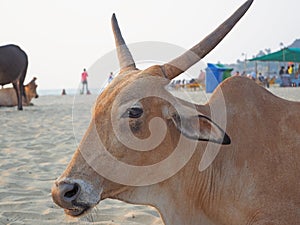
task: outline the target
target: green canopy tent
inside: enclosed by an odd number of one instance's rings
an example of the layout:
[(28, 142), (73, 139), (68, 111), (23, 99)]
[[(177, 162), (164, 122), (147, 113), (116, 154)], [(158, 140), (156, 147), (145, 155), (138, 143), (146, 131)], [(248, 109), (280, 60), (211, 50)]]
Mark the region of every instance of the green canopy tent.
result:
[(300, 63), (300, 48), (285, 48), (279, 51), (262, 56), (253, 58), (248, 61), (269, 61), (288, 62), (296, 62)]
[[(273, 53), (272, 53), (262, 56), (253, 58), (248, 61), (266, 61), (271, 62), (269, 61), (285, 62), (289, 62), (300, 63), (300, 48), (285, 48), (281, 50)], [(281, 81), (279, 81), (281, 87), (282, 86), (290, 86), (293, 84), (297, 86), (300, 86), (300, 78), (291, 77), (289, 76), (287, 77), (285, 76), (281, 78)], [(257, 72), (257, 62), (255, 66), (256, 68), (256, 74)], [(289, 79), (285, 81), (283, 79)]]

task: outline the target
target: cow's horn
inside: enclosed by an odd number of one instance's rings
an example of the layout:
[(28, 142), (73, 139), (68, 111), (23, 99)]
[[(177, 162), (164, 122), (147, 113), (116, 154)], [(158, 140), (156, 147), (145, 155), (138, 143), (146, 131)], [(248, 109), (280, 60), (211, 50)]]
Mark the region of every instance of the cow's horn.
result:
[(117, 20), (115, 14), (113, 14), (111, 19), (113, 32), (114, 34), (116, 47), (117, 49), (117, 53), (119, 61), (120, 69), (121, 71), (133, 69), (136, 69), (135, 63), (133, 58), (122, 36)]
[(240, 19), (246, 12), (249, 8), (253, 2), (253, 0), (248, 0), (232, 15), (222, 24), (219, 27), (206, 37), (199, 43), (183, 54), (182, 55), (163, 65), (162, 64), (162, 69), (164, 72), (166, 77), (171, 80), (176, 77), (196, 63), (211, 51), (229, 32)]

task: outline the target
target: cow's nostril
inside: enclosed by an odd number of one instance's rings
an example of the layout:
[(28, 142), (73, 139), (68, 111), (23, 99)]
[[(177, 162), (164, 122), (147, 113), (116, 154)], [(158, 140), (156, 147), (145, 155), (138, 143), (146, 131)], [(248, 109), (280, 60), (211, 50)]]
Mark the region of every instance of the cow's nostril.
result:
[(52, 189), (52, 197), (55, 203), (64, 208), (70, 209), (74, 207), (74, 205), (73, 205), (76, 201), (76, 199), (80, 196), (81, 188), (80, 184), (71, 180), (64, 180), (60, 181), (56, 181)]
[(76, 198), (77, 194), (79, 191), (79, 185), (75, 183), (76, 184), (74, 184), (72, 189), (66, 192), (65, 191), (64, 198), (67, 199), (72, 199)]

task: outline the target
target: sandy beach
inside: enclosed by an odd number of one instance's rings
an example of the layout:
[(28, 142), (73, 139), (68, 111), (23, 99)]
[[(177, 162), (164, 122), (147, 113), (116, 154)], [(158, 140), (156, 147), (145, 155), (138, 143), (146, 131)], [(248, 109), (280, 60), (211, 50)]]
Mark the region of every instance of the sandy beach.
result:
[[(0, 108), (0, 121), (1, 125), (0, 136), (0, 224), (96, 224), (102, 224), (159, 225), (163, 224), (157, 211), (151, 207), (131, 205), (113, 200), (106, 200), (102, 202), (86, 216), (79, 218), (72, 218), (65, 216), (64, 211), (53, 203), (50, 192), (54, 180), (63, 172), (71, 158), (89, 122), (91, 114), (91, 108), (97, 96), (92, 95), (58, 96), (42, 96), (33, 100), (34, 106), (26, 107), (22, 113), (15, 108)], [(299, 101), (300, 97), (300, 88), (273, 88), (270, 92), (290, 100)], [(193, 101), (204, 103), (208, 97), (202, 92), (190, 92)], [(181, 91), (175, 91), (175, 95), (181, 95)]]

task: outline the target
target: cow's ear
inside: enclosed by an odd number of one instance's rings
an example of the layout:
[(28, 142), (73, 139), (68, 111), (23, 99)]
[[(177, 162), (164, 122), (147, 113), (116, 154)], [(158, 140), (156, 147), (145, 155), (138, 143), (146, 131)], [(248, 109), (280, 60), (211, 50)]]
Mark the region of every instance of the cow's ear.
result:
[(212, 142), (227, 145), (231, 143), (230, 138), (223, 129), (208, 117), (198, 112), (194, 109), (189, 109), (189, 107), (181, 106), (179, 111), (175, 110), (172, 110), (173, 112), (169, 114), (176, 127), (182, 134), (188, 138), (195, 140)]

